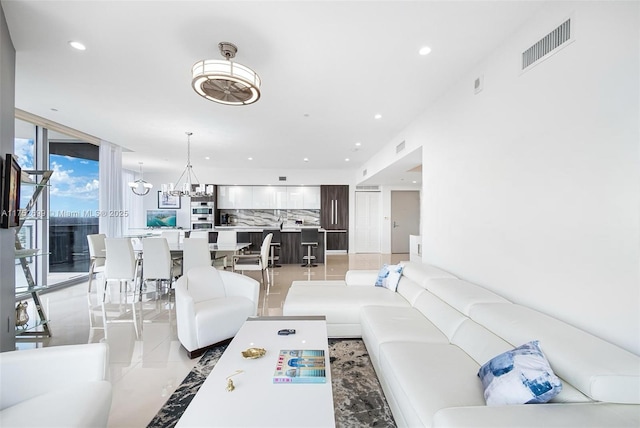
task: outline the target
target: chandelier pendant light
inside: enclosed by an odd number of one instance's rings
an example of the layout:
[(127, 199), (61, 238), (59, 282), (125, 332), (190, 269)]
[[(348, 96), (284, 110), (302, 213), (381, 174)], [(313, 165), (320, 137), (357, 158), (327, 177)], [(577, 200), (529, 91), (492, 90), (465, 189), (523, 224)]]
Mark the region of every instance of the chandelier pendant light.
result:
[(140, 168), (140, 178), (137, 180), (128, 183), (128, 185), (131, 189), (134, 194), (141, 196), (147, 195), (153, 186), (153, 184), (146, 182), (143, 178), (142, 162), (139, 162)]
[[(188, 196), (192, 197), (199, 196), (212, 196), (214, 187), (213, 185), (200, 185), (196, 175), (195, 174), (190, 159), (190, 138), (192, 134), (191, 132), (186, 132), (187, 138), (187, 165), (178, 179), (175, 183), (162, 184), (162, 193), (173, 196)], [(184, 183), (182, 181), (184, 177)]]
[(225, 60), (201, 60), (192, 66), (192, 86), (197, 93), (208, 100), (228, 105), (247, 105), (256, 102), (260, 97), (261, 80), (257, 73), (248, 67), (232, 61), (238, 50), (234, 44), (227, 42), (217, 44)]

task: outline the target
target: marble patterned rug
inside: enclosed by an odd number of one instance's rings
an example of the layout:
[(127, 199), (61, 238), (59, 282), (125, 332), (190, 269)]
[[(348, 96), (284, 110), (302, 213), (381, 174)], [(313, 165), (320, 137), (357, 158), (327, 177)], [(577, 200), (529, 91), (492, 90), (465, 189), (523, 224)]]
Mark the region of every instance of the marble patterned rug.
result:
[[(363, 342), (356, 339), (329, 339), (329, 347), (336, 426), (340, 428), (363, 427), (376, 427), (395, 428), (396, 426)], [(225, 344), (206, 352), (146, 428), (169, 428), (174, 427), (200, 387), (226, 348)]]

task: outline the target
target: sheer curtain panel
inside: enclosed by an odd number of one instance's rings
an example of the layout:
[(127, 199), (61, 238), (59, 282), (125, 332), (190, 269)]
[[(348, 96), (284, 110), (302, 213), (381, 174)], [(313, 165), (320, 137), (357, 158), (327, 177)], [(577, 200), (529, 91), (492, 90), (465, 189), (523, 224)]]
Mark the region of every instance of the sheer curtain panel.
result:
[(122, 148), (118, 146), (102, 140), (100, 144), (99, 169), (99, 208), (100, 212), (99, 219), (99, 227), (100, 233), (104, 233), (108, 237), (118, 237), (123, 235), (125, 214), (124, 201), (124, 187), (122, 171)]

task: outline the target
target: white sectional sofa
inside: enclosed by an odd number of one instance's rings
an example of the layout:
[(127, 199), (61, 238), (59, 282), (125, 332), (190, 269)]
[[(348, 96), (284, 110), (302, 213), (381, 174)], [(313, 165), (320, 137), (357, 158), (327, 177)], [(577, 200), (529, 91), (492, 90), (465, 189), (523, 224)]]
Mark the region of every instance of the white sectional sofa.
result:
[(96, 428), (107, 426), (112, 399), (112, 387), (108, 379), (109, 350), (107, 343), (95, 343), (91, 344), (58, 346), (0, 353), (0, 428), (27, 427)]
[[(462, 280), (438, 268), (420, 263), (407, 262), (396, 292), (374, 285), (378, 271), (349, 271), (344, 281), (297, 281), (292, 284), (283, 307), (283, 315), (326, 315), (329, 337), (362, 337), (397, 424), (402, 427), (640, 427), (640, 357), (548, 315), (514, 303), (482, 287)], [(563, 390), (548, 403), (500, 406), (486, 406), (481, 380), (477, 375), (479, 367), (496, 356), (532, 340), (538, 340), (555, 373), (562, 380)]]

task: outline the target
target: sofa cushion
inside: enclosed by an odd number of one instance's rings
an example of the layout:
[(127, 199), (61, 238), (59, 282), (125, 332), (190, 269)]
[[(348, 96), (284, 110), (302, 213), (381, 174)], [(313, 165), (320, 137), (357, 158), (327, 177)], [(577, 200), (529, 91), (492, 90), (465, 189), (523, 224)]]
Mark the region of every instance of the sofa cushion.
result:
[(564, 404), (493, 406), (453, 407), (440, 410), (433, 417), (433, 428), (502, 428), (525, 427), (563, 428), (571, 427), (590, 428), (615, 427), (640, 427), (640, 413), (637, 407), (633, 406), (598, 402), (598, 403)]
[(372, 360), (378, 358), (380, 344), (392, 341), (406, 342), (449, 343), (448, 338), (416, 309), (407, 307), (369, 306), (365, 306), (361, 310), (362, 337), (366, 344)]
[[(363, 306), (376, 305), (410, 307), (409, 303), (399, 294), (382, 287), (362, 287), (340, 286), (330, 287), (310, 284), (290, 288), (283, 306), (283, 315), (287, 316), (306, 315), (325, 315), (327, 323), (329, 337), (361, 337), (360, 318), (360, 310)], [(353, 328), (347, 331), (347, 335), (334, 335), (332, 331), (332, 325), (349, 325)]]
[(88, 381), (86, 382), (77, 382), (70, 386), (61, 386), (57, 389), (11, 406), (0, 411), (0, 427), (63, 427), (67, 428), (106, 427), (111, 407), (112, 387), (109, 381)]
[(468, 318), (433, 294), (427, 290), (423, 290), (421, 294), (417, 296), (413, 305), (417, 309), (431, 322), (437, 326), (450, 340), (461, 324)]
[(457, 328), (451, 339), (451, 343), (461, 348), (472, 358), (481, 365), (497, 355), (513, 349), (512, 345), (482, 326), (469, 319), (465, 319), (463, 323)]
[(436, 278), (427, 282), (426, 288), (448, 304), (452, 306), (465, 315), (469, 315), (469, 309), (474, 305), (480, 303), (508, 303), (508, 300), (484, 288), (472, 283), (458, 279), (444, 278)]
[(513, 404), (521, 404), (544, 403), (556, 396), (562, 389), (562, 384), (552, 370), (537, 341), (532, 341), (498, 355), (490, 360), (481, 367), (478, 373), (484, 388), (484, 395), (487, 405), (493, 406)]
[(426, 264), (411, 262), (403, 262), (403, 274), (397, 288), (397, 292), (403, 296), (412, 306), (420, 294), (424, 292), (426, 283), (434, 278), (455, 278), (454, 276), (442, 270)]
[(390, 290), (395, 292), (401, 277), (402, 273), (403, 265), (392, 265), (384, 264), (380, 270), (376, 279), (375, 286), (380, 287), (384, 287)]
[[(319, 285), (333, 287), (344, 287), (348, 284), (343, 280), (317, 280), (312, 281), (304, 280), (300, 280), (298, 281), (294, 281), (291, 283), (291, 287), (305, 287), (311, 285), (315, 286)], [(375, 281), (376, 271), (373, 275), (373, 280), (367, 285), (372, 286)]]
[(459, 406), (485, 406), (482, 384), (477, 375), (479, 365), (457, 346), (445, 344), (410, 342), (387, 342), (380, 346), (379, 376), (386, 396), (393, 396), (393, 401), (404, 418), (407, 426), (432, 426), (432, 416), (440, 409)]
[(529, 308), (515, 304), (486, 303), (474, 305), (470, 312), (471, 318), (514, 345), (534, 339), (538, 340), (543, 344), (545, 354), (557, 375), (571, 384), (583, 393), (594, 400), (625, 404), (640, 404), (640, 356), (635, 355), (586, 332), (578, 329), (564, 322)]
[(401, 262), (404, 265), (403, 274), (419, 284), (424, 288), (426, 283), (431, 279), (440, 278), (456, 278), (454, 275), (444, 270), (425, 263), (411, 262)]
[(349, 286), (371, 286), (375, 284), (378, 274), (379, 270), (348, 270), (345, 275), (345, 283)]
[(373, 335), (377, 343), (384, 343), (389, 341), (412, 342), (441, 343), (449, 343), (448, 338), (420, 312), (414, 308), (406, 307), (372, 306), (364, 306), (361, 311), (361, 321)]

